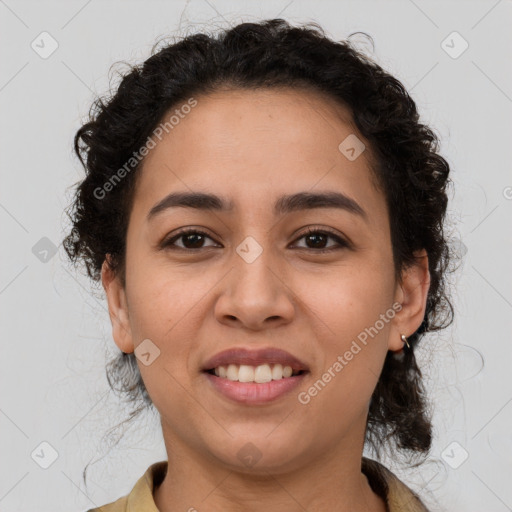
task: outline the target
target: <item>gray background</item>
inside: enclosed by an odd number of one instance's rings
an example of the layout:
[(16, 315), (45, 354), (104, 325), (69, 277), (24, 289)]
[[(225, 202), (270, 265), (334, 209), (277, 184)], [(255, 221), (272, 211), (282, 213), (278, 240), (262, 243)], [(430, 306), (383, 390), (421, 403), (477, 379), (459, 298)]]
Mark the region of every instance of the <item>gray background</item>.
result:
[[(488, 512), (512, 511), (512, 404), (511, 353), (512, 283), (511, 262), (512, 177), (511, 173), (512, 111), (512, 6), (510, 1), (439, 2), (412, 0), (373, 2), (283, 0), (269, 3), (212, 0), (170, 1), (69, 1), (65, 2), (0, 0), (1, 67), (0, 82), (0, 221), (3, 246), (0, 285), (2, 368), (0, 375), (0, 511), (79, 511), (104, 504), (127, 493), (151, 463), (166, 458), (157, 418), (148, 416), (133, 424), (123, 440), (108, 453), (107, 443), (100, 444), (102, 435), (123, 418), (124, 409), (109, 392), (104, 374), (105, 358), (116, 350), (101, 289), (92, 293), (90, 283), (67, 264), (61, 242), (69, 225), (63, 212), (71, 198), (71, 187), (83, 173), (71, 150), (73, 136), (96, 93), (105, 93), (109, 85), (108, 69), (114, 61), (143, 61), (159, 36), (225, 27), (236, 22), (281, 16), (294, 23), (318, 21), (331, 37), (341, 39), (356, 31), (365, 31), (375, 39), (375, 51), (363, 41), (360, 45), (406, 86), (416, 101), (423, 121), (433, 127), (441, 140), (441, 152), (451, 165), (454, 188), (450, 208), (452, 233), (467, 258), (454, 276), (456, 317), (452, 328), (426, 338), (418, 355), (435, 409), (435, 442), (428, 462), (417, 471), (404, 470), (389, 457), (383, 461), (412, 487), (433, 510)], [(455, 30), (470, 46), (455, 59), (446, 52), (442, 42)], [(83, 467), (91, 458), (100, 460), (90, 467), (87, 489), (80, 478)], [(47, 31), (59, 46), (47, 59), (40, 56), (53, 44), (43, 32)], [(458, 53), (464, 41), (452, 36), (446, 42)], [(40, 466), (50, 462), (51, 449), (41, 443), (48, 442), (59, 455), (46, 470)]]

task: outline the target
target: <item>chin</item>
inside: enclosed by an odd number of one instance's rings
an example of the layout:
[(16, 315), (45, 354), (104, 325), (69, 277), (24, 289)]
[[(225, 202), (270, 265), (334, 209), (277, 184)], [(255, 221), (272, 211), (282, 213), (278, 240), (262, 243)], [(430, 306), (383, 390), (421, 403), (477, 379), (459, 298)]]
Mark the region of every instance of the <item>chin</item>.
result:
[(300, 460), (306, 457), (307, 447), (303, 446), (303, 439), (297, 439), (296, 435), (284, 431), (277, 434), (277, 429), (272, 433), (272, 428), (276, 428), (276, 424), (271, 428), (250, 429), (251, 432), (232, 436), (225, 445), (216, 443), (210, 447), (211, 454), (222, 464), (227, 466), (230, 470), (250, 474), (258, 474), (265, 475), (269, 473), (278, 474), (292, 470), (300, 465)]

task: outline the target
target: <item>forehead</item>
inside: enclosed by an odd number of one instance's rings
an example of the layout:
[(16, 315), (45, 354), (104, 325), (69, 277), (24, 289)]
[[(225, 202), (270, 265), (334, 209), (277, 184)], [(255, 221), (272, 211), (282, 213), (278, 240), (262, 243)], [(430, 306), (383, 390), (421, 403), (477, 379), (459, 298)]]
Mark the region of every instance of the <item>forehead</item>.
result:
[[(202, 156), (213, 153), (216, 157), (229, 159), (246, 154), (253, 156), (259, 152), (261, 158), (277, 155), (266, 151), (274, 151), (295, 146), (294, 154), (303, 156), (308, 155), (317, 159), (319, 151), (337, 149), (340, 135), (356, 132), (349, 110), (327, 95), (316, 91), (300, 89), (280, 88), (249, 90), (222, 90), (197, 98), (197, 106), (180, 121), (179, 125), (172, 130), (174, 137), (168, 137), (169, 146), (185, 143), (195, 146), (199, 153), (187, 157)], [(292, 158), (294, 153), (287, 153), (287, 157)], [(202, 139), (196, 139), (199, 132)], [(223, 152), (229, 148), (229, 153)]]
[[(374, 188), (369, 165), (369, 148), (354, 126), (349, 110), (334, 99), (319, 92), (301, 89), (273, 88), (250, 90), (224, 90), (196, 97), (197, 104), (167, 132), (145, 158), (138, 180), (135, 204), (148, 211), (160, 198), (173, 191), (208, 191), (232, 198), (236, 210), (245, 204), (255, 206), (255, 201), (262, 208), (265, 201), (281, 195), (310, 190), (317, 188), (337, 190), (358, 198), (358, 202), (373, 202), (378, 209), (384, 207), (382, 194)], [(349, 160), (340, 150), (340, 143), (355, 135), (366, 148), (356, 160)], [(164, 119), (181, 107), (177, 104)]]

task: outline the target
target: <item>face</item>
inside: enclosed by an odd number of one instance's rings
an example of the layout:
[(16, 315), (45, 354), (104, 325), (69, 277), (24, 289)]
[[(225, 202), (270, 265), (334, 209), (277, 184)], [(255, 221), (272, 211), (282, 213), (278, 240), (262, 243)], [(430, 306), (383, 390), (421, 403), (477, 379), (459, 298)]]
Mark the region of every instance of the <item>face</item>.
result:
[[(197, 98), (197, 105), (148, 153), (139, 177), (127, 232), (125, 288), (104, 264), (103, 274), (116, 344), (125, 352), (145, 353), (138, 363), (145, 385), (161, 417), (166, 443), (232, 468), (247, 468), (247, 455), (259, 458), (258, 467), (282, 472), (312, 462), (322, 454), (361, 450), (369, 403), (388, 350), (402, 349), (400, 334), (411, 335), (423, 320), (428, 278), (425, 264), (406, 273), (402, 284), (395, 283), (388, 212), (384, 195), (373, 184), (368, 162), (369, 145), (356, 131), (346, 110), (334, 101), (312, 92), (283, 89), (221, 92)], [(282, 353), (254, 352), (263, 349), (280, 349), (301, 362), (302, 374), (262, 383), (235, 382), (205, 371), (212, 368), (211, 358), (228, 349), (244, 349), (250, 353), (233, 352), (223, 361), (226, 368), (230, 360), (251, 368), (237, 374), (242, 381), (255, 369), (263, 381), (279, 362), (291, 366)], [(338, 148), (347, 137), (356, 135), (367, 147), (355, 160)], [(219, 199), (178, 205), (169, 194), (212, 194)]]

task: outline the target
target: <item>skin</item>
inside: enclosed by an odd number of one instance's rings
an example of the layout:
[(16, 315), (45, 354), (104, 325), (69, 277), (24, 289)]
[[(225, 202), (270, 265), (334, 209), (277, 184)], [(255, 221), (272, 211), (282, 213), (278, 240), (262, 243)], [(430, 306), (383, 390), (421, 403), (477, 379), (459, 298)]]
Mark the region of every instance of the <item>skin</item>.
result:
[[(402, 284), (394, 280), (390, 227), (384, 194), (374, 187), (368, 164), (368, 149), (351, 162), (337, 149), (341, 141), (356, 131), (346, 108), (314, 91), (286, 89), (222, 91), (196, 98), (199, 102), (146, 157), (137, 185), (127, 233), (125, 287), (104, 260), (102, 273), (116, 345), (127, 354), (148, 338), (160, 349), (160, 355), (148, 367), (137, 360), (145, 385), (159, 413), (170, 467), (162, 484), (154, 490), (155, 503), (162, 512), (195, 509), (202, 511), (321, 511), (385, 511), (384, 501), (372, 491), (360, 465), (369, 403), (388, 351), (401, 351), (403, 344), (399, 334), (411, 335), (423, 321), (430, 280), (426, 252), (418, 252), (418, 262), (403, 273)], [(232, 402), (213, 389), (200, 369), (207, 359), (224, 349), (243, 346), (251, 348), (280, 347), (308, 364), (310, 372), (301, 386), (273, 403), (255, 406)], [(280, 195), (302, 192), (339, 191), (356, 201), (366, 213), (367, 219), (342, 209), (321, 208), (298, 211), (275, 217), (273, 204)], [(311, 387), (364, 330), (375, 323), (397, 301), (403, 308), (308, 404), (298, 403), (297, 394)], [(148, 221), (149, 210), (172, 191), (215, 193), (234, 201), (231, 213), (171, 207)], [(322, 255), (304, 232), (307, 226), (330, 230), (352, 244)], [(208, 232), (202, 242), (180, 237), (175, 242), (176, 250), (158, 248), (160, 242), (185, 226)], [(264, 250), (256, 260), (248, 264), (235, 250), (247, 236), (252, 236)], [(262, 456), (254, 466), (248, 467), (236, 455), (250, 441)], [(334, 238), (320, 239), (320, 248), (338, 246)], [(178, 249), (184, 246), (192, 249), (187, 253)]]

